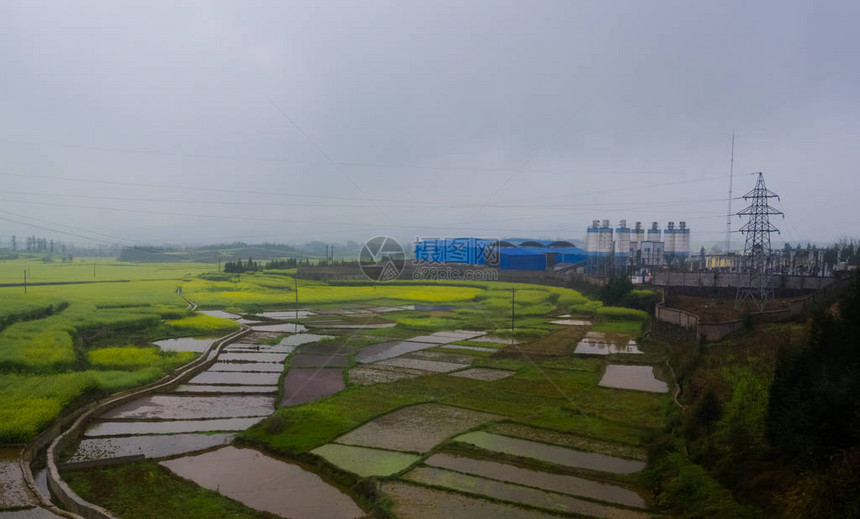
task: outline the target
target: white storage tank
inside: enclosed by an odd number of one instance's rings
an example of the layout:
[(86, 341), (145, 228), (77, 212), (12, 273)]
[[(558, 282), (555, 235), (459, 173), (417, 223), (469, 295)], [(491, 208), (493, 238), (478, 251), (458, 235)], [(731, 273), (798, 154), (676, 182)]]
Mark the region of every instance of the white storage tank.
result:
[(591, 227), (587, 228), (586, 243), (586, 252), (590, 254), (594, 254), (598, 252), (598, 236), (600, 229), (599, 224), (599, 220), (593, 220)]
[(642, 222), (636, 221), (634, 227), (631, 231), (630, 239), (631, 243), (640, 243), (645, 240), (645, 230), (642, 226)]
[(686, 226), (686, 222), (681, 221), (678, 228), (675, 233), (674, 254), (677, 256), (688, 257), (690, 253), (690, 229)]
[(613, 230), (610, 226), (609, 220), (603, 220), (602, 224), (598, 232), (598, 242), (597, 253), (601, 256), (610, 256), (614, 253)]
[(626, 220), (622, 219), (619, 223), (619, 227), (615, 229), (615, 255), (624, 258), (626, 258), (630, 253), (631, 229), (626, 224)]
[(663, 233), (664, 250), (664, 254), (668, 257), (673, 257), (675, 250), (675, 241), (676, 231), (674, 222), (668, 222), (667, 229)]
[(647, 230), (647, 236), (646, 241), (657, 242), (663, 241), (661, 239), (661, 232), (659, 227), (658, 222), (652, 222), (651, 228)]

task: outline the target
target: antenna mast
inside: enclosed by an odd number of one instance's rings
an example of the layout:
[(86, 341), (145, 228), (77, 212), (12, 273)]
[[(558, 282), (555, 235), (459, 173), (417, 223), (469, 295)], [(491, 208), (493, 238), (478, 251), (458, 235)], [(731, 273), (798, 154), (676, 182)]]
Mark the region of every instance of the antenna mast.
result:
[(728, 195), (728, 205), (726, 227), (726, 236), (725, 253), (727, 254), (730, 252), (731, 244), (730, 232), (731, 226), (733, 185), (733, 174), (734, 148), (735, 134), (733, 130), (732, 137), (731, 153), (730, 174), (730, 179)]

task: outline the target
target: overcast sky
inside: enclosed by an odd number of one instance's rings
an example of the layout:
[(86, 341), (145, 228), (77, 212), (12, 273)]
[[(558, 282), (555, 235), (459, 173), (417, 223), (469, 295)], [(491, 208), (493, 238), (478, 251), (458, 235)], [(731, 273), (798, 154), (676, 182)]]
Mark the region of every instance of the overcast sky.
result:
[(32, 233), (77, 242), (159, 243), (167, 242), (363, 240), (382, 233), (402, 239), (472, 235), (491, 237), (582, 238), (592, 219), (640, 221), (688, 221), (694, 244), (724, 241), (732, 140), (735, 131), (734, 196), (753, 188), (751, 172), (763, 171), (769, 188), (781, 195), (780, 239), (826, 241), (860, 234), (860, 65), (860, 3), (854, 1), (702, 2), (422, 1), (300, 2), (46, 2), (0, 1), (0, 241)]

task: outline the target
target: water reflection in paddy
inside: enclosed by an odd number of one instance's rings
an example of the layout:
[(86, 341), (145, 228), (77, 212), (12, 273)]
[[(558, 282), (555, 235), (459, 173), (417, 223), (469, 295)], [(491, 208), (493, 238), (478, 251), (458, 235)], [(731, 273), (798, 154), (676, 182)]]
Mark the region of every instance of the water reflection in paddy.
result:
[(263, 417), (253, 417), (251, 418), (239, 418), (204, 420), (189, 420), (154, 422), (149, 421), (137, 422), (97, 422), (89, 426), (85, 433), (86, 437), (114, 436), (123, 435), (166, 434), (219, 431), (236, 431), (245, 430), (260, 421)]
[(353, 519), (366, 515), (350, 497), (324, 481), (318, 476), (296, 465), (271, 458), (255, 450), (226, 447), (209, 453), (161, 462), (166, 467), (181, 477), (191, 480), (199, 485), (241, 502), (252, 508), (295, 519)]
[(188, 351), (201, 353), (207, 350), (213, 342), (218, 339), (212, 338), (200, 338), (187, 337), (183, 338), (166, 339), (154, 342), (154, 344), (158, 346), (164, 351)]

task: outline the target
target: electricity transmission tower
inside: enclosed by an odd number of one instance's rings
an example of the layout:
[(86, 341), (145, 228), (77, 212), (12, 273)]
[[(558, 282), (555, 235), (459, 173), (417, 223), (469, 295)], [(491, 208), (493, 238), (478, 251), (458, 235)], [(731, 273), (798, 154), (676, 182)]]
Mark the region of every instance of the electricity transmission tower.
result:
[(739, 217), (747, 216), (749, 221), (738, 230), (745, 236), (744, 259), (742, 274), (745, 278), (738, 288), (735, 305), (738, 308), (748, 300), (758, 307), (760, 311), (764, 310), (767, 300), (773, 298), (773, 277), (768, 265), (772, 252), (770, 234), (779, 231), (769, 220), (770, 215), (785, 215), (769, 205), (769, 199), (774, 198), (779, 199), (778, 195), (766, 188), (763, 174), (759, 171), (757, 183), (754, 188), (742, 197), (749, 205), (736, 213)]

